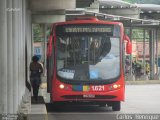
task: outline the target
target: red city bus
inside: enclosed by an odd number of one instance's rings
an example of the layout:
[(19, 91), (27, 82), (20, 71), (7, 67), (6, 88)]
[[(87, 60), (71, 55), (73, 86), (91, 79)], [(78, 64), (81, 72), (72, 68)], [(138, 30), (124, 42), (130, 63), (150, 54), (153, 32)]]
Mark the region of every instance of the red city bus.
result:
[(119, 111), (121, 107), (121, 101), (124, 101), (124, 96), (125, 86), (123, 64), (124, 47), (124, 40), (127, 40), (126, 50), (128, 54), (131, 54), (131, 45), (130, 41), (128, 37), (124, 35), (124, 31), (123, 24), (119, 22), (115, 22), (101, 21), (96, 18), (81, 18), (70, 21), (57, 23), (53, 24), (52, 30), (49, 41), (48, 45), (47, 56), (47, 74), (48, 92), (50, 92), (51, 100), (52, 103), (67, 102), (82, 102), (95, 103), (101, 106), (112, 106), (113, 111)]

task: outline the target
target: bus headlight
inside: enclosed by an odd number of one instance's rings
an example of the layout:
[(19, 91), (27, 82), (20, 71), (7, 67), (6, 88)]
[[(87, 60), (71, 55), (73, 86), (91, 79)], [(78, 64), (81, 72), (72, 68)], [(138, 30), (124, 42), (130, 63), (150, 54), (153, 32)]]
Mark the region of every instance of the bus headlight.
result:
[(62, 84), (60, 84), (59, 87), (60, 89), (64, 89), (64, 85)]
[(109, 90), (112, 90), (120, 88), (122, 86), (119, 84), (114, 84), (110, 86), (109, 85)]
[(118, 87), (117, 83), (116, 85), (115, 83), (113, 86), (114, 89), (117, 89)]

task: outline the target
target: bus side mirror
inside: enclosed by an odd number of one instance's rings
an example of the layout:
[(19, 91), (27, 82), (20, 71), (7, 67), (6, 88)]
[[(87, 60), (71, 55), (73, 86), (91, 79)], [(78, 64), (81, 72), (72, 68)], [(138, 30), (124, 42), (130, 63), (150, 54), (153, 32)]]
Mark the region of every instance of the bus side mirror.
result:
[(130, 38), (126, 35), (125, 34), (123, 39), (127, 41), (126, 48), (126, 53), (128, 54), (132, 54), (132, 45), (130, 39)]

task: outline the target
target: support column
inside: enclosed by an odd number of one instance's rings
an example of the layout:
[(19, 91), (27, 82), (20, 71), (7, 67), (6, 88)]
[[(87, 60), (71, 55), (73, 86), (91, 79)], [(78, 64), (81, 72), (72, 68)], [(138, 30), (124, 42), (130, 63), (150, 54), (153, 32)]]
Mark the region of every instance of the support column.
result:
[(145, 52), (146, 48), (145, 50), (146, 46), (145, 48), (146, 42), (146, 33), (145, 35), (146, 30), (144, 28), (143, 30), (143, 65), (144, 71), (144, 75), (146, 75), (146, 63), (145, 58), (146, 54)]
[[(7, 103), (8, 113), (12, 114), (13, 112), (13, 80), (14, 82), (13, 77), (13, 72), (14, 74), (13, 67), (13, 56), (12, 52), (13, 50), (12, 43), (13, 45), (12, 38), (12, 11), (7, 11), (7, 40), (8, 44), (7, 59), (8, 57), (7, 61), (8, 65), (7, 68), (8, 78), (6, 79), (8, 79), (7, 83), (8, 81), (7, 85), (9, 89), (8, 90), (7, 99), (8, 105)], [(7, 0), (7, 8), (8, 10), (12, 8), (12, 2), (11, 0)]]
[(145, 54), (146, 50), (146, 31), (147, 30), (143, 29), (143, 69), (144, 73), (141, 77), (142, 80), (148, 80), (150, 78), (148, 77), (150, 76), (146, 75), (146, 52)]
[[(14, 112), (16, 115), (18, 108), (18, 103), (19, 105), (18, 100), (19, 97), (18, 92), (19, 94), (18, 87), (18, 47), (19, 49), (18, 42), (18, 38), (19, 40), (18, 35), (20, 33), (16, 32), (18, 31), (19, 22), (18, 24), (18, 15), (16, 14), (19, 14), (15, 11), (13, 11), (12, 16), (12, 31), (13, 47), (13, 51), (12, 49), (13, 57), (13, 69), (14, 73), (13, 76), (13, 101), (14, 105), (13, 103)], [(12, 3), (12, 8), (19, 8), (17, 7), (18, 3), (17, 0), (13, 0)]]
[(46, 44), (47, 40), (47, 33), (46, 35), (47, 28), (47, 24), (44, 24), (44, 67), (43, 65), (44, 72), (44, 76), (46, 76), (46, 54), (47, 42)]
[[(32, 29), (31, 16), (31, 12), (32, 11), (28, 10), (26, 12), (26, 39), (25, 37), (26, 42), (27, 46), (26, 44), (27, 48), (27, 59), (26, 57), (27, 61), (28, 70), (29, 72), (29, 65), (31, 61), (31, 58), (33, 54), (32, 50), (33, 51), (32, 36)], [(28, 99), (31, 103), (31, 93), (28, 93)], [(31, 104), (28, 105), (30, 105), (29, 108), (31, 108)], [(28, 75), (29, 77), (29, 74)]]
[[(30, 40), (31, 47), (30, 45), (31, 51), (31, 57), (34, 56), (34, 46), (33, 45), (34, 41), (34, 37), (33, 24), (31, 22), (31, 40), (30, 38), (31, 42)], [(32, 59), (28, 60), (31, 61), (31, 60)]]
[(22, 20), (22, 25), (20, 29), (21, 29), (22, 33), (22, 35), (20, 41), (20, 45), (22, 46), (21, 49), (23, 51), (19, 52), (20, 56), (19, 55), (21, 62), (21, 63), (24, 67), (21, 69), (23, 70), (22, 74), (24, 74), (23, 78), (21, 82), (22, 93), (21, 98), (22, 96), (20, 107), (19, 105), (19, 109), (18, 113), (22, 113), (28, 115), (26, 114), (30, 114), (31, 108), (31, 94), (29, 90), (30, 88), (28, 80), (29, 76), (28, 72), (30, 59), (31, 53), (30, 55), (31, 48), (31, 44), (27, 44), (30, 43), (31, 43), (31, 36), (30, 32), (31, 34), (30, 25), (31, 27), (30, 21), (31, 15), (29, 10), (27, 10), (28, 6), (28, 2), (27, 0), (23, 0), (22, 3), (20, 3), (22, 6), (21, 16), (23, 17), (19, 18)]
[(26, 60), (25, 56), (26, 58), (25, 53), (25, 49), (26, 51), (25, 45), (26, 41), (25, 43), (25, 37), (26, 33), (25, 29), (26, 17), (26, 0), (22, 0), (22, 35), (23, 43), (24, 53), (23, 57), (24, 55), (23, 59), (24, 57), (23, 61), (24, 59), (24, 80), (23, 85), (24, 91), (25, 93), (25, 87), (26, 89), (25, 82), (26, 78), (27, 80), (26, 73), (27, 72), (25, 68), (26, 68), (25, 64), (26, 66), (25, 62)]
[(156, 70), (157, 80), (158, 78), (158, 29), (156, 29), (156, 40), (155, 38), (156, 42), (155, 41), (156, 44)]
[(19, 2), (18, 1), (19, 5), (19, 9), (20, 9), (18, 16), (19, 14), (19, 25), (20, 23), (19, 28), (19, 42), (18, 42), (20, 47), (19, 48), (19, 63), (18, 61), (19, 65), (18, 63), (19, 67), (19, 108), (18, 112), (21, 113), (27, 113), (26, 110), (27, 112), (27, 108), (25, 104), (25, 103), (29, 101), (25, 100), (26, 98), (24, 97), (26, 93), (25, 92), (25, 87), (26, 89), (25, 84), (25, 44), (24, 46), (25, 42), (25, 36), (24, 38), (25, 33), (24, 28), (25, 28), (24, 23), (25, 25), (24, 20), (24, 15), (27, 15), (24, 12), (24, 7), (26, 10), (25, 3), (24, 5), (25, 0), (21, 1), (23, 0), (18, 0)]
[[(130, 54), (130, 65), (131, 67), (130, 71), (130, 75), (133, 76), (132, 71), (132, 54)], [(132, 26), (130, 26), (130, 36), (129, 36), (132, 43)], [(132, 80), (134, 80), (133, 77)]]
[[(31, 106), (31, 99), (30, 92), (28, 88), (29, 88), (28, 84), (26, 88), (25, 82), (26, 84), (28, 80), (28, 67), (27, 60), (28, 62), (27, 57), (28, 59), (27, 50), (28, 50), (27, 46), (27, 42), (26, 38), (27, 36), (26, 31), (27, 33), (26, 27), (29, 25), (26, 25), (27, 19), (30, 15), (26, 17), (27, 13), (26, 15), (26, 11), (27, 5), (26, 0), (24, 0), (19, 2), (21, 11), (20, 12), (20, 21), (22, 25), (21, 24), (20, 31), (21, 35), (20, 40), (19, 42), (21, 47), (20, 48), (21, 51), (19, 51), (19, 60), (20, 58), (19, 68), (23, 71), (19, 71), (19, 74), (23, 74), (20, 76), (19, 75), (21, 94), (20, 102), (21, 101), (19, 108), (18, 113), (22, 113), (28, 115), (26, 114), (30, 114)], [(20, 67), (21, 66), (23, 67)]]
[(156, 48), (155, 50), (156, 46), (156, 43), (155, 45), (156, 41), (156, 29), (154, 29), (153, 32), (153, 49), (152, 47), (153, 51), (153, 77), (154, 81), (156, 77), (155, 78), (156, 68), (156, 61), (155, 63), (156, 57)]
[[(23, 28), (25, 28), (21, 31), (23, 31), (23, 36), (24, 34), (23, 38), (24, 48), (22, 48), (26, 51), (24, 52), (25, 58), (24, 56), (25, 66), (24, 64), (25, 68), (25, 76), (24, 80), (26, 80), (26, 82), (27, 84), (27, 82), (29, 79), (29, 64), (31, 60), (32, 51), (31, 32), (31, 12), (26, 8), (28, 8), (27, 5), (28, 7), (28, 2), (27, 0), (23, 0), (23, 15), (22, 13), (23, 17)], [(25, 83), (24, 90), (25, 88), (25, 95), (24, 93), (21, 105), (21, 108), (19, 112), (22, 113), (26, 114), (30, 114), (31, 108), (31, 94), (29, 90), (26, 85)]]
[(3, 113), (3, 114), (7, 114), (7, 64), (8, 66), (7, 59), (7, 16), (6, 11), (7, 13), (6, 4), (6, 0), (0, 0), (0, 38), (1, 36), (0, 43), (0, 114)]
[(155, 31), (151, 30), (149, 32), (149, 44), (150, 58), (150, 79), (153, 80), (154, 78), (154, 32)]
[(25, 38), (26, 42), (27, 46), (26, 44), (27, 48), (27, 60), (28, 64), (27, 62), (28, 71), (29, 69), (29, 65), (31, 61), (31, 58), (33, 54), (33, 49), (32, 45), (33, 47), (32, 41), (32, 37), (31, 39), (32, 35), (32, 30), (31, 15), (31, 11), (27, 10), (26, 13), (26, 24), (25, 22), (26, 26), (26, 33)]
[(24, 75), (24, 67), (25, 65), (23, 64), (24, 62), (23, 63), (24, 59), (24, 49), (23, 42), (22, 33), (23, 35), (22, 30), (22, 0), (18, 0), (18, 8), (19, 10), (17, 14), (18, 14), (18, 24), (19, 22), (18, 29), (18, 34), (19, 32), (18, 36), (19, 40), (18, 38), (18, 47), (19, 45), (18, 50), (19, 48), (18, 53), (18, 61), (19, 59), (18, 64), (18, 76), (19, 74), (18, 78), (19, 76), (18, 81), (19, 79), (18, 84), (19, 88), (18, 86), (19, 91), (18, 89), (19, 93), (19, 106), (22, 101), (22, 96), (24, 95), (24, 91), (23, 82), (25, 81), (24, 78), (25, 78)]
[[(127, 78), (126, 79), (128, 78), (128, 80), (132, 80), (135, 81), (135, 74), (134, 76), (133, 71), (132, 66), (133, 68), (132, 63), (132, 58), (133, 60), (132, 55), (133, 54), (128, 55), (130, 56), (130, 71), (128, 72), (130, 72)], [(133, 29), (131, 25), (129, 28), (129, 33), (130, 31), (129, 37), (132, 43), (132, 29)], [(125, 59), (126, 59), (126, 58), (125, 57)]]

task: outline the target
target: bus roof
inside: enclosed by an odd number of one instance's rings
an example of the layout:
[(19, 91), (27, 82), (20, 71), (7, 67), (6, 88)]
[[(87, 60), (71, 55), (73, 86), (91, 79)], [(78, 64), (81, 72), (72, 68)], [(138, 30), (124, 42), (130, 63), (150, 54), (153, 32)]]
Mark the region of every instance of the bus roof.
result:
[(69, 21), (61, 22), (54, 23), (53, 25), (57, 25), (55, 26), (59, 25), (72, 24), (82, 24), (87, 23), (85, 24), (89, 23), (94, 24), (94, 23), (105, 24), (111, 24), (120, 25), (124, 25), (120, 22), (105, 21), (101, 20), (100, 20), (95, 17), (78, 17), (74, 19)]

